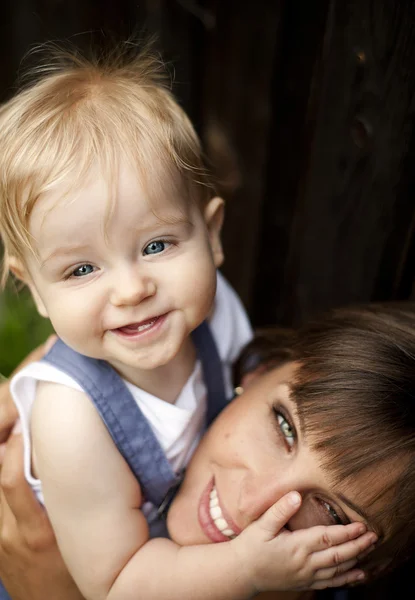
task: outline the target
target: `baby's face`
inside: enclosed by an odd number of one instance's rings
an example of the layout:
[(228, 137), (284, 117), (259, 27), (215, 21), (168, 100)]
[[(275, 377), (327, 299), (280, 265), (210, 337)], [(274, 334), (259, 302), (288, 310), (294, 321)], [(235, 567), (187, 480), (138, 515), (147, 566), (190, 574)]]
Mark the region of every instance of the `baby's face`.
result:
[(156, 199), (150, 202), (133, 169), (123, 168), (119, 176), (116, 199), (110, 211), (107, 184), (98, 173), (91, 173), (86, 185), (78, 192), (61, 199), (54, 191), (38, 201), (31, 216), (30, 228), (40, 260), (27, 256), (30, 286), (41, 314), (50, 318), (56, 332), (68, 345), (85, 355), (106, 360), (133, 383), (136, 369), (154, 369), (167, 363), (184, 351), (190, 332), (207, 317), (212, 307), (216, 286), (216, 270), (221, 258), (220, 239), (220, 218), (215, 218), (222, 207), (219, 199), (212, 199), (204, 214), (194, 203), (183, 201), (175, 186), (160, 186)]

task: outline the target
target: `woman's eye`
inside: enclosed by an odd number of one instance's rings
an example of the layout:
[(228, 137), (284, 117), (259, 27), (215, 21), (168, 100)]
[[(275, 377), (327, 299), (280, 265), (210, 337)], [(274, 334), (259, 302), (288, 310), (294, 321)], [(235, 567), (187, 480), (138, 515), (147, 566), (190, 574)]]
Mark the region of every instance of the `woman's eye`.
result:
[(295, 430), (287, 420), (282, 413), (278, 412), (276, 414), (279, 427), (288, 445), (291, 447), (294, 445), (296, 437)]
[(166, 250), (166, 248), (170, 245), (168, 242), (161, 240), (157, 240), (148, 244), (144, 249), (143, 254), (146, 255), (158, 254)]
[(329, 515), (332, 521), (337, 524), (344, 524), (343, 520), (338, 514), (334, 508), (327, 502), (325, 501), (321, 501), (321, 503), (324, 509)]
[(76, 277), (84, 277), (82, 276), (88, 275), (94, 271), (94, 267), (92, 265), (88, 264), (84, 264), (74, 270), (71, 274), (71, 276)]

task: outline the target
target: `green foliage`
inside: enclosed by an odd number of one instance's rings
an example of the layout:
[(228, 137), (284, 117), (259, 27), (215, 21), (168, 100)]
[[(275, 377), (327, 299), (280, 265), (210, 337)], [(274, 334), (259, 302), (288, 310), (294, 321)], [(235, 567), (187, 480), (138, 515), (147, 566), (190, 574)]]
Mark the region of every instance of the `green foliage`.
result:
[(22, 359), (33, 349), (44, 341), (53, 331), (49, 321), (39, 316), (29, 292), (26, 288), (18, 291), (12, 280), (0, 297), (0, 373), (6, 376), (10, 374)]

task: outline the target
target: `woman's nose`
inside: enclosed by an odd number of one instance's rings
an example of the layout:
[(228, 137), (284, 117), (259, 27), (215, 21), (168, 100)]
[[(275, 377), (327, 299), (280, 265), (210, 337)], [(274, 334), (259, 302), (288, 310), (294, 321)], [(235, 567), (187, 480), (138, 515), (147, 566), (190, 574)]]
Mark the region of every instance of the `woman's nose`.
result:
[(272, 476), (264, 478), (251, 477), (241, 484), (238, 506), (238, 511), (246, 526), (251, 522), (257, 519), (275, 503), (287, 493), (295, 489), (294, 484), (289, 478)]
[(154, 279), (150, 277), (146, 274), (141, 272), (139, 267), (126, 269), (115, 279), (111, 297), (111, 303), (115, 306), (134, 305), (138, 304), (147, 298), (155, 295), (156, 291), (156, 285)]

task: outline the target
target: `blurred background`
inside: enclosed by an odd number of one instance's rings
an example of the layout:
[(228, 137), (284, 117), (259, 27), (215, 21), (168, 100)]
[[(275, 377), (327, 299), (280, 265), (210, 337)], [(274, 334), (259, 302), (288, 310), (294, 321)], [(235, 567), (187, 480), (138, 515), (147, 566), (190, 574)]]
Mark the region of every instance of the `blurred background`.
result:
[[(5, 100), (13, 93), (23, 56), (35, 44), (48, 40), (66, 40), (86, 49), (92, 42), (106, 47), (131, 35), (157, 33), (159, 49), (174, 71), (174, 91), (197, 127), (227, 207), (224, 240), (226, 259), (223, 270), (242, 298), (255, 326), (298, 323), (323, 308), (360, 301), (412, 298), (415, 269), (415, 166), (414, 110), (415, 106), (415, 3), (411, 0), (119, 0), (1, 0), (0, 39), (0, 100)], [(26, 295), (9, 288), (0, 299), (0, 372), (7, 375), (19, 360), (48, 334), (49, 325), (36, 316)]]

